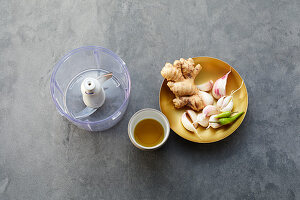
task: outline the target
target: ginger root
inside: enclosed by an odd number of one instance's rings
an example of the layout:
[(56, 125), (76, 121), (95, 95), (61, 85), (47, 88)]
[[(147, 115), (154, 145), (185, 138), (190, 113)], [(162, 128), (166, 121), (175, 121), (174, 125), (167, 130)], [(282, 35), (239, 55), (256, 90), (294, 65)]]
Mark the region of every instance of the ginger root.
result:
[(201, 95), (196, 94), (191, 96), (176, 97), (173, 101), (175, 108), (181, 108), (187, 105), (188, 106), (193, 110), (195, 111), (199, 111), (203, 109), (205, 106)]
[(167, 85), (176, 97), (173, 101), (175, 108), (180, 108), (186, 106), (186, 105), (190, 107), (195, 111), (199, 111), (204, 108), (205, 104), (203, 101), (203, 98), (201, 94), (199, 94), (199, 89), (195, 86), (194, 80), (201, 70), (202, 68), (200, 64), (195, 66), (195, 64), (192, 58), (186, 60), (182, 58), (179, 60), (175, 60), (173, 64), (167, 62), (161, 71), (161, 75), (168, 81)]
[(179, 96), (192, 95), (197, 94), (198, 90), (194, 83), (194, 80), (202, 68), (200, 64), (199, 64), (195, 66), (195, 64), (192, 58), (190, 58), (186, 60), (182, 58), (180, 60), (176, 60), (173, 65), (169, 63), (166, 63), (161, 72), (161, 75), (168, 80), (167, 84), (172, 92), (178, 97)]

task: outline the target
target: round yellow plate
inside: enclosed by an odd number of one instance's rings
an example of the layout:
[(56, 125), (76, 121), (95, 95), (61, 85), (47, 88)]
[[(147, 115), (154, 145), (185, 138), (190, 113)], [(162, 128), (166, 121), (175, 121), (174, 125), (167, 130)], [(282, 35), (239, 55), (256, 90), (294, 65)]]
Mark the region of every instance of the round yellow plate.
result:
[[(243, 120), (246, 114), (247, 109), (248, 105), (248, 96), (246, 87), (244, 83), (241, 89), (234, 94), (233, 97), (234, 106), (233, 111), (244, 111), (245, 114), (232, 124), (216, 129), (211, 128), (207, 129), (200, 126), (197, 128), (198, 134), (193, 133), (186, 130), (181, 123), (181, 117), (185, 110), (190, 109), (186, 107), (177, 110), (174, 106), (172, 101), (175, 97), (168, 87), (166, 79), (164, 80), (161, 87), (160, 92), (160, 108), (163, 114), (169, 119), (170, 127), (175, 133), (184, 138), (191, 141), (201, 143), (209, 143), (218, 141), (223, 139), (230, 135), (239, 127)], [(195, 80), (195, 84), (201, 84), (207, 81), (212, 80), (215, 82), (218, 78), (220, 78), (228, 72), (231, 68), (232, 72), (229, 74), (227, 82), (226, 91), (227, 95), (230, 95), (230, 92), (239, 88), (242, 82), (242, 78), (235, 69), (225, 62), (215, 58), (207, 57), (197, 57), (193, 59), (195, 64), (199, 64), (203, 67), (198, 76), (197, 76)]]

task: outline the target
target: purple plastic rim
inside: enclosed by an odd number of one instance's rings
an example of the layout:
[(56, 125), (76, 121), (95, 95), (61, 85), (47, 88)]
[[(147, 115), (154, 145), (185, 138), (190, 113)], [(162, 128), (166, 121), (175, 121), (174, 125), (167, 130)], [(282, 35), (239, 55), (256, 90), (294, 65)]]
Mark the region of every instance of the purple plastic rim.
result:
[[(129, 72), (125, 63), (119, 56), (110, 50), (99, 46), (85, 46), (73, 50), (68, 53), (60, 59), (54, 67), (51, 77), (50, 82), (50, 90), (53, 102), (54, 102), (56, 107), (59, 111), (61, 113), (68, 119), (77, 123), (84, 124), (96, 124), (110, 120), (110, 118), (116, 114), (121, 110), (123, 109), (129, 99), (131, 88), (131, 81), (130, 77)], [(110, 116), (104, 119), (98, 121), (92, 122), (87, 122), (76, 119), (69, 115), (62, 109), (61, 108), (57, 102), (54, 96), (54, 88), (55, 76), (58, 70), (62, 63), (66, 61), (69, 57), (80, 51), (86, 49), (99, 49), (104, 52), (110, 55), (114, 58), (120, 63), (124, 70), (125, 70), (128, 81), (128, 87), (126, 92), (125, 90), (125, 99), (121, 106)]]

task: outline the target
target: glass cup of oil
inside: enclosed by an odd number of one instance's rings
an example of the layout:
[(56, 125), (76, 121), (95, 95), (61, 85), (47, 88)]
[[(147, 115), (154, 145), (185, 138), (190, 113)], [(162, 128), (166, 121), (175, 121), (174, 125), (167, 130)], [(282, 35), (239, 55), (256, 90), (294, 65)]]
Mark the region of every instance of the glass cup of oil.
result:
[(164, 114), (157, 110), (149, 108), (145, 108), (135, 113), (131, 118), (128, 125), (128, 134), (131, 141), (136, 147), (142, 150), (154, 150), (159, 148), (165, 143), (169, 136), (170, 130), (170, 126), (168, 120)]

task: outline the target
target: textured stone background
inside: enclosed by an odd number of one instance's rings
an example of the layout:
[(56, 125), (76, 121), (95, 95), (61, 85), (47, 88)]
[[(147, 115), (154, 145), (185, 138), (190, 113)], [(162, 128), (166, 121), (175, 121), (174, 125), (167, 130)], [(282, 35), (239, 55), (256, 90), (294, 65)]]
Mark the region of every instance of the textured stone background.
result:
[[(300, 0), (282, 1), (278, 0), (186, 1), (100, 1), (44, 1), (0, 0), (0, 7), (0, 165), (0, 199), (26, 199), (30, 200), (51, 199), (208, 199), (300, 199), (300, 128), (299, 123), (300, 83)], [(158, 109), (158, 97), (161, 80), (160, 71), (164, 63), (182, 57), (194, 57), (204, 55), (220, 58), (234, 66), (245, 80), (249, 95), (249, 108), (245, 120), (239, 129), (231, 136), (220, 142), (212, 144), (195, 144), (184, 140), (173, 133), (164, 147), (155, 152), (143, 152), (135, 148), (130, 142), (127, 135), (127, 124), (133, 113), (142, 108), (149, 107)], [(132, 78), (132, 93), (129, 107), (123, 120), (116, 126), (108, 131), (97, 133), (93, 133), (80, 130), (61, 117), (56, 110), (50, 96), (49, 81), (53, 66), (65, 53), (75, 48), (87, 45), (99, 45), (110, 49), (120, 55), (127, 64)]]

